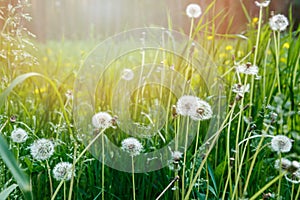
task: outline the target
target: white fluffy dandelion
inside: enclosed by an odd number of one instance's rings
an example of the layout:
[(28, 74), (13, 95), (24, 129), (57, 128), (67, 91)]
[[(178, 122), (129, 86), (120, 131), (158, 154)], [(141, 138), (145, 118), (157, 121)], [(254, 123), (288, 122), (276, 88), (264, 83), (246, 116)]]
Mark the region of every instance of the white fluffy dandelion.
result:
[(33, 158), (37, 160), (45, 160), (49, 158), (53, 155), (54, 151), (54, 146), (53, 142), (47, 139), (43, 138), (35, 141), (34, 142), (30, 147), (30, 151)]
[(203, 120), (208, 119), (212, 117), (212, 110), (209, 104), (206, 102), (197, 97), (193, 96), (185, 95), (178, 99), (176, 107), (177, 109), (177, 113), (183, 116), (189, 116), (194, 120)]
[(288, 20), (285, 16), (281, 14), (277, 14), (270, 18), (269, 22), (270, 28), (274, 31), (284, 31), (287, 27), (289, 25), (289, 21)]
[(194, 120), (206, 120), (211, 118), (213, 113), (210, 105), (205, 101), (199, 99), (198, 102), (198, 108), (196, 109), (196, 113), (190, 116)]
[(133, 79), (134, 77), (134, 72), (130, 69), (124, 69), (121, 74), (121, 78), (127, 81), (129, 81)]
[(272, 0), (266, 0), (262, 2), (255, 1), (255, 5), (258, 7), (268, 7), (271, 1)]
[(201, 7), (197, 4), (189, 4), (186, 8), (186, 13), (189, 18), (196, 18), (200, 17), (201, 13), (202, 15)]
[(198, 102), (199, 98), (194, 96), (191, 96), (185, 95), (181, 97), (180, 97), (177, 102), (176, 109), (177, 107), (177, 114), (179, 114), (183, 116), (190, 116), (194, 114), (198, 107)]
[(286, 153), (290, 151), (292, 147), (292, 143), (290, 139), (290, 138), (287, 137), (283, 135), (276, 135), (278, 136), (274, 136), (271, 141), (271, 146), (273, 150), (279, 153), (282, 152), (282, 153)]
[(290, 182), (295, 184), (299, 184), (300, 182), (300, 169), (297, 169), (297, 170), (291, 173), (285, 174), (285, 179)]
[(54, 178), (58, 181), (64, 180), (67, 181), (71, 179), (72, 175), (72, 164), (68, 162), (61, 162), (57, 164), (56, 165), (53, 169), (53, 174)]
[(96, 113), (92, 118), (92, 123), (94, 127), (98, 129), (101, 128), (107, 128), (111, 126), (112, 126), (113, 119), (111, 115), (106, 112), (98, 112), (100, 113)]
[(275, 162), (275, 166), (274, 164), (275, 169), (280, 170), (280, 169), (285, 170), (286, 170), (291, 167), (292, 163), (291, 161), (285, 158), (280, 158), (282, 159), (277, 159)]
[(247, 63), (245, 64), (241, 64), (234, 67), (236, 67), (236, 71), (239, 73), (250, 75), (257, 75), (258, 73), (258, 67), (255, 65), (250, 64), (252, 63)]
[(22, 143), (26, 141), (28, 137), (28, 136), (27, 132), (24, 129), (20, 128), (16, 128), (18, 129), (13, 130), (11, 134), (11, 138), (13, 142), (18, 143)]
[(131, 138), (127, 138), (122, 141), (121, 145), (122, 145), (121, 149), (126, 152), (130, 154), (130, 156), (136, 156), (140, 154), (143, 150), (143, 146), (136, 138), (130, 137)]

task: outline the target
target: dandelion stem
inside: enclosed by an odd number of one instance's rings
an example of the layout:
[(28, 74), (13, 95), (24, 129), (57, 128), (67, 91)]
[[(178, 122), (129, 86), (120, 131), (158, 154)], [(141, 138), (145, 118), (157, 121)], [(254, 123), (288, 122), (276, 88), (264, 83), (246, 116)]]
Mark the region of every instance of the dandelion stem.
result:
[(226, 126), (227, 122), (229, 118), (229, 117), (233, 111), (233, 109), (231, 109), (229, 113), (226, 116), (226, 117), (221, 125), (220, 129), (209, 139), (208, 140), (212, 139), (211, 145), (207, 151), (206, 154), (201, 163), (194, 178), (193, 177), (192, 185), (191, 183), (186, 194), (184, 198), (184, 200), (188, 200), (194, 186), (198, 178), (199, 177), (203, 167), (208, 158), (208, 156), (212, 150), (214, 146), (214, 145), (217, 141), (222, 131)]
[(101, 179), (102, 183), (102, 200), (106, 199), (105, 198), (104, 187), (105, 182), (104, 182), (105, 180), (104, 171), (105, 173), (104, 169), (104, 165), (105, 167), (104, 162), (104, 158), (105, 160), (104, 155), (105, 157), (104, 150), (104, 134), (100, 134), (102, 135), (101, 140), (102, 138), (102, 146), (101, 144), (102, 148), (102, 178), (101, 176), (102, 180)]
[[(80, 159), (86, 152), (94, 143), (104, 132), (107, 129), (105, 128), (101, 130), (96, 136), (85, 148), (73, 163), (72, 165), (72, 169), (74, 169), (76, 164)], [(64, 181), (64, 180), (63, 178), (57, 187), (51, 199), (51, 200), (55, 200), (55, 198), (59, 191)], [(67, 176), (67, 172), (65, 176), (65, 177)]]
[(299, 199), (300, 191), (300, 184), (298, 187), (297, 193), (295, 197), (295, 199)]
[(69, 193), (68, 200), (72, 200), (72, 194), (74, 182), (74, 173), (75, 175), (74, 171), (75, 169), (75, 165), (77, 150), (77, 145), (75, 142), (75, 145), (73, 155), (74, 156), (73, 161), (72, 170), (71, 168), (72, 172), (72, 175), (70, 184), (70, 188)]
[(193, 174), (194, 174), (196, 159), (196, 157), (198, 149), (198, 145), (199, 141), (198, 141), (199, 139), (200, 125), (201, 124), (199, 120), (198, 124), (196, 136), (196, 140), (195, 149), (193, 157), (194, 157), (193, 162), (193, 164), (190, 177), (190, 183), (191, 185)]
[(186, 125), (185, 139), (184, 154), (183, 166), (182, 177), (182, 199), (184, 199), (185, 189), (185, 172), (187, 161), (186, 163), (187, 151), (188, 136), (189, 132), (189, 117), (187, 117), (186, 122), (187, 120)]
[(135, 193), (135, 186), (134, 171), (134, 161), (133, 157), (135, 156), (131, 156), (131, 159), (132, 163), (131, 161), (132, 165), (132, 179), (133, 193), (133, 200), (136, 200)]
[(52, 184), (51, 171), (48, 161), (47, 159), (46, 162), (46, 163), (48, 175), (50, 187), (50, 189), (51, 197), (53, 194), (53, 188)]

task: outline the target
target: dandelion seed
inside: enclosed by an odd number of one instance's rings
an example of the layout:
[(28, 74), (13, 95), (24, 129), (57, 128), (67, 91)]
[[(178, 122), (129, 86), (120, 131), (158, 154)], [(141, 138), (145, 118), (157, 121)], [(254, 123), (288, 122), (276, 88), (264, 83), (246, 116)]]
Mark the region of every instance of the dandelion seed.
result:
[(289, 25), (289, 21), (288, 20), (285, 16), (281, 14), (276, 14), (278, 15), (274, 15), (271, 19), (270, 17), (269, 23), (270, 27), (273, 31), (282, 31), (286, 30), (287, 26)]
[[(53, 169), (53, 174), (54, 178), (58, 181), (64, 180), (67, 181), (71, 179), (72, 175), (72, 164), (68, 162), (61, 162), (57, 164), (56, 165)], [(74, 175), (74, 172), (73, 173)]]
[(242, 96), (246, 93), (249, 92), (250, 86), (250, 84), (244, 85), (238, 84), (234, 84), (232, 88), (232, 90), (233, 92), (238, 94)]
[(22, 128), (18, 128), (14, 130), (13, 130), (11, 134), (11, 138), (13, 142), (19, 143), (23, 143), (24, 142), (27, 140), (28, 136), (27, 132), (23, 129)]
[(268, 7), (271, 1), (270, 0), (266, 0), (262, 2), (255, 1), (255, 5), (258, 7)]
[(33, 158), (37, 160), (45, 160), (49, 158), (53, 155), (54, 151), (54, 146), (53, 142), (47, 139), (43, 138), (35, 141), (34, 142), (30, 147), (30, 151)]
[(94, 127), (98, 129), (103, 128), (107, 128), (111, 126), (112, 126), (113, 119), (111, 115), (106, 112), (98, 112), (100, 113), (96, 113), (92, 118), (92, 123)]
[(196, 18), (200, 17), (201, 13), (202, 15), (201, 7), (197, 4), (189, 4), (186, 9), (186, 13), (189, 18)]
[(143, 146), (136, 138), (130, 137), (132, 138), (127, 138), (122, 141), (121, 145), (122, 145), (121, 149), (126, 152), (130, 154), (130, 156), (136, 156), (140, 154), (143, 150)]
[(124, 69), (121, 74), (121, 78), (127, 81), (129, 81), (133, 79), (134, 77), (134, 72), (130, 69)]
[(287, 170), (292, 164), (293, 163), (289, 160), (285, 158), (280, 158), (282, 159), (277, 159), (275, 162), (275, 166), (274, 164), (275, 169), (280, 170), (280, 169)]
[(281, 152), (285, 153), (290, 151), (292, 147), (292, 143), (290, 139), (287, 137), (283, 135), (276, 135), (278, 136), (274, 136), (271, 141), (271, 146), (273, 150), (279, 153)]
[(236, 71), (239, 73), (250, 75), (257, 75), (258, 73), (258, 67), (255, 65), (250, 64), (252, 63), (245, 63), (247, 64), (243, 64), (235, 66), (236, 67)]

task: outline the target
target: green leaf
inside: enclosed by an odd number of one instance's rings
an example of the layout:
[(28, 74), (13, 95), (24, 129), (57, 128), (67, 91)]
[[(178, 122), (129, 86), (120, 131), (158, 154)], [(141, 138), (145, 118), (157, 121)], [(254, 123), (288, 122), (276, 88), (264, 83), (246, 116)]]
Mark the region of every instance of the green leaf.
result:
[(8, 146), (4, 138), (0, 134), (0, 155), (2, 158), (2, 159), (7, 166), (13, 176), (17, 182), (24, 195), (25, 199), (31, 200), (32, 199), (33, 199), (31, 191), (31, 187), (30, 184), (29, 179), (24, 173), (18, 166), (17, 162), (14, 157), (13, 153), (10, 151)]
[(12, 185), (5, 189), (0, 193), (0, 199), (4, 200), (7, 199), (10, 193), (13, 192), (18, 185), (16, 184), (12, 184)]

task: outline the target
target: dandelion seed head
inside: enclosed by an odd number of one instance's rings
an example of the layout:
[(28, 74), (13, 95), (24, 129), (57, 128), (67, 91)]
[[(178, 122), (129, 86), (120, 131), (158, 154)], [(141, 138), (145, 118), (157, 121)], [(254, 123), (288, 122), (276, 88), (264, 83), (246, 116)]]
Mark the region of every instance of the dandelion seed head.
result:
[(129, 81), (133, 79), (134, 77), (134, 72), (130, 69), (124, 69), (121, 74), (121, 78), (127, 81)]
[(64, 180), (67, 181), (71, 179), (72, 175), (72, 164), (68, 162), (61, 162), (57, 164), (56, 164), (54, 168), (53, 169), (53, 174), (54, 178), (58, 181)]
[(234, 67), (236, 67), (236, 71), (239, 73), (250, 75), (257, 75), (258, 73), (258, 67), (255, 65), (250, 64), (252, 63), (247, 63), (245, 64), (241, 64)]
[(176, 109), (177, 107), (177, 113), (183, 116), (189, 116), (193, 115), (198, 108), (198, 102), (199, 98), (198, 97), (185, 95), (185, 96), (180, 97), (177, 102)]
[(276, 135), (278, 136), (274, 136), (271, 141), (271, 146), (273, 150), (279, 153), (282, 152), (282, 153), (286, 153), (290, 151), (292, 147), (292, 143), (290, 139), (287, 137), (283, 135)]
[(172, 153), (172, 160), (175, 162), (181, 161), (179, 160), (183, 157), (182, 156), (183, 153), (179, 151), (175, 151), (173, 152)]
[(294, 162), (293, 160), (291, 164), (292, 166), (292, 167), (296, 169), (300, 169), (300, 163), (299, 162), (294, 160)]
[(269, 22), (270, 28), (274, 31), (282, 31), (286, 30), (287, 26), (289, 25), (289, 21), (288, 20), (285, 16), (281, 14), (277, 14), (270, 18)]
[(250, 86), (250, 84), (244, 85), (238, 84), (234, 84), (232, 88), (232, 90), (233, 92), (238, 94), (242, 96), (246, 93), (249, 92)]
[(275, 169), (280, 170), (280, 169), (287, 170), (292, 164), (293, 163), (289, 160), (285, 158), (280, 158), (282, 159), (277, 159), (275, 162), (275, 166), (274, 164)]
[(210, 105), (205, 101), (199, 99), (198, 102), (198, 108), (196, 109), (196, 113), (195, 113), (192, 115), (191, 116), (192, 119), (197, 121), (198, 120), (206, 120), (211, 118), (213, 113)]
[(200, 17), (201, 13), (202, 15), (201, 7), (197, 4), (189, 4), (186, 8), (186, 13), (189, 18), (196, 18)]
[(96, 113), (92, 118), (92, 123), (94, 127), (98, 129), (101, 128), (107, 128), (111, 126), (112, 126), (113, 119), (111, 115), (106, 112), (98, 112), (100, 113)]
[(271, 1), (270, 0), (266, 0), (262, 2), (255, 1), (255, 5), (258, 7), (268, 7)]
[(27, 132), (24, 129), (20, 128), (16, 128), (18, 129), (13, 130), (11, 134), (11, 138), (13, 142), (18, 143), (22, 143), (26, 141), (28, 137), (28, 136)]
[(33, 158), (37, 160), (45, 160), (49, 158), (53, 155), (54, 151), (54, 146), (53, 142), (47, 139), (43, 138), (35, 141), (34, 142), (30, 147), (30, 151)]
[(213, 113), (210, 105), (205, 101), (204, 101), (197, 97), (188, 95), (184, 95), (178, 99), (176, 109), (177, 107), (177, 113), (183, 116), (188, 116), (192, 118), (194, 120), (204, 120), (209, 119), (211, 118)]
[(285, 179), (290, 182), (295, 184), (299, 184), (300, 182), (300, 169), (297, 169), (295, 172), (291, 173), (289, 173), (285, 174)]
[(122, 146), (121, 149), (126, 152), (130, 154), (130, 156), (136, 156), (140, 154), (143, 150), (143, 145), (135, 138), (132, 137), (124, 139), (121, 143)]

